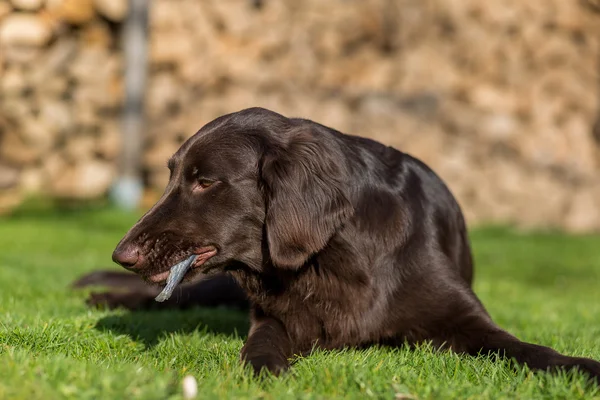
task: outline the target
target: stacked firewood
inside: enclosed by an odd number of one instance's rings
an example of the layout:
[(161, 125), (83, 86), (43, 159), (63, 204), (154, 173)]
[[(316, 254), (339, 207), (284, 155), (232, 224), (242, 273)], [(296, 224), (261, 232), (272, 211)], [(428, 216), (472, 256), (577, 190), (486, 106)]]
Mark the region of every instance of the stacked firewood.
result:
[(6, 206), (17, 203), (29, 193), (42, 193), (64, 198), (89, 198), (103, 195), (115, 172), (115, 162), (120, 148), (118, 120), (119, 109), (122, 98), (122, 55), (118, 47), (118, 26), (127, 13), (127, 0), (0, 0), (0, 189), (4, 192), (3, 201)]
[[(600, 110), (600, 8), (597, 0), (367, 0), (359, 1), (283, 0), (153, 0), (150, 17), (150, 77), (147, 89), (147, 127), (143, 168), (147, 186), (158, 194), (168, 179), (166, 160), (186, 138), (214, 117), (250, 106), (264, 106), (287, 115), (311, 118), (345, 132), (374, 138), (426, 160), (448, 183), (472, 221), (517, 223), (526, 226), (553, 226), (575, 231), (600, 230), (599, 139), (592, 132)], [(122, 99), (122, 55), (118, 45), (118, 31), (127, 11), (125, 0), (0, 0), (0, 165), (0, 186), (19, 181), (18, 187), (69, 197), (92, 197), (104, 193), (113, 177), (119, 148), (118, 112)]]
[(470, 221), (492, 221), (534, 226), (556, 226), (575, 231), (600, 230), (599, 143), (591, 133), (600, 108), (600, 15), (595, 1), (561, 0), (391, 0), (337, 1), (156, 0), (152, 11), (151, 48), (153, 69), (149, 89), (150, 128), (146, 164), (154, 186), (163, 187), (168, 176), (163, 162), (181, 141), (217, 115), (258, 104), (291, 116), (309, 117), (345, 132), (372, 137), (422, 158), (445, 178), (465, 209)]

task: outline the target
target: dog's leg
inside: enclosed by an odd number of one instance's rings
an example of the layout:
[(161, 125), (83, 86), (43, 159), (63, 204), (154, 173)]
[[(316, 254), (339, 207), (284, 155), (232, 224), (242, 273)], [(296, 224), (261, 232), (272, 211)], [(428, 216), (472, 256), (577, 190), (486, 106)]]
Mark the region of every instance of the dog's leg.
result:
[(135, 274), (126, 272), (106, 270), (99, 270), (87, 274), (81, 277), (71, 284), (71, 287), (76, 289), (94, 286), (99, 286), (111, 288), (112, 290), (101, 292), (92, 292), (85, 301), (88, 305), (96, 307), (102, 306), (110, 309), (119, 308), (124, 308), (132, 310), (145, 309), (150, 308), (152, 304), (151, 300), (160, 292), (160, 289), (149, 285), (139, 276)]
[[(110, 309), (119, 308), (125, 308), (131, 310), (162, 309), (182, 309), (194, 306), (208, 307), (225, 306), (243, 309), (248, 307), (246, 297), (239, 285), (227, 274), (222, 274), (211, 277), (206, 277), (196, 282), (183, 284), (176, 288), (171, 298), (161, 303), (154, 301), (161, 288), (147, 284), (140, 278), (135, 275), (124, 273), (122, 275), (127, 276), (127, 280), (119, 281), (123, 285), (115, 285), (116, 281), (110, 282), (114, 285), (107, 285), (117, 289), (111, 291), (91, 293), (86, 303), (91, 306), (102, 306)], [(100, 283), (95, 282), (92, 284), (106, 284), (106, 280)], [(130, 279), (131, 275), (138, 280)], [(132, 285), (127, 285), (128, 281)]]
[(258, 375), (263, 368), (276, 376), (287, 370), (290, 366), (288, 359), (292, 356), (292, 345), (284, 325), (276, 319), (265, 315), (260, 311), (254, 310), (251, 326), (247, 340), (241, 351), (240, 357), (243, 362), (252, 366), (254, 373)]
[[(115, 291), (95, 292), (91, 292), (85, 303), (92, 307), (113, 309), (122, 308), (134, 311), (137, 310), (146, 310), (154, 308), (154, 296), (148, 292), (144, 291), (125, 291), (113, 290)], [(176, 306), (171, 306), (174, 308), (179, 308)], [(157, 290), (156, 295), (159, 294)]]
[(567, 370), (578, 370), (588, 374), (600, 385), (600, 363), (592, 359), (566, 356), (550, 348), (521, 341), (512, 335), (495, 325), (487, 315), (477, 310), (476, 312), (466, 313), (462, 316), (454, 319), (456, 326), (452, 329), (455, 333), (448, 341), (455, 350), (473, 355), (495, 353), (505, 357), (511, 358), (521, 364), (525, 364), (533, 370), (555, 371), (560, 369)]
[(74, 288), (80, 288), (92, 286), (102, 286), (116, 288), (121, 288), (131, 290), (148, 287), (141, 277), (135, 274), (127, 272), (107, 270), (100, 270), (98, 271), (94, 271), (83, 276), (78, 279), (70, 285)]

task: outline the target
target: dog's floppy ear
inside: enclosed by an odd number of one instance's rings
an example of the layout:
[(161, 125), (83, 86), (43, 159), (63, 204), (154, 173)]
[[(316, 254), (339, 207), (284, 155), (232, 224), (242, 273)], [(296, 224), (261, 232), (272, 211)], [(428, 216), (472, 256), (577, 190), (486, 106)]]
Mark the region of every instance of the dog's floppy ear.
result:
[(344, 156), (334, 139), (314, 130), (310, 127), (296, 127), (287, 136), (286, 142), (269, 149), (263, 158), (261, 175), (265, 186), (267, 208), (265, 225), (269, 251), (273, 264), (278, 267), (293, 269), (301, 267), (310, 256), (323, 249), (336, 231), (354, 213), (349, 199), (348, 174)]

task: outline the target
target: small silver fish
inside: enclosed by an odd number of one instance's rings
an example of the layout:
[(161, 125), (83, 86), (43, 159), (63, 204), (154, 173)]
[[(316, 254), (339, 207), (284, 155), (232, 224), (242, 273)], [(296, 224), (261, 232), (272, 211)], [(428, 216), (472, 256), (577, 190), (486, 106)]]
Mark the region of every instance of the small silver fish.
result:
[(188, 270), (197, 257), (197, 255), (193, 255), (188, 258), (173, 266), (170, 270), (166, 285), (159, 295), (155, 299), (155, 301), (160, 302), (164, 302), (170, 298), (175, 288), (181, 281)]

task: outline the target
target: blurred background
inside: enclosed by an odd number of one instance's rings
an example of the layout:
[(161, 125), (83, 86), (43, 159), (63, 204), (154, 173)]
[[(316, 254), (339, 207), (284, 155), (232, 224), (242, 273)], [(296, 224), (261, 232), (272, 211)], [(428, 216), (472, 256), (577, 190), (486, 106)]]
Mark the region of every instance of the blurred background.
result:
[[(144, 192), (138, 207), (145, 208), (158, 198), (168, 179), (166, 161), (184, 140), (213, 118), (251, 106), (262, 106), (284, 114), (312, 119), (347, 133), (374, 138), (424, 160), (446, 181), (463, 208), (470, 224), (497, 223), (580, 232), (600, 232), (600, 0), (159, 0), (137, 1), (140, 10), (126, 0), (0, 0), (0, 213), (9, 213), (31, 197), (78, 202), (105, 198), (124, 175), (141, 180)], [(142, 97), (143, 109), (136, 101), (136, 93)]]

